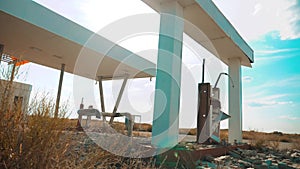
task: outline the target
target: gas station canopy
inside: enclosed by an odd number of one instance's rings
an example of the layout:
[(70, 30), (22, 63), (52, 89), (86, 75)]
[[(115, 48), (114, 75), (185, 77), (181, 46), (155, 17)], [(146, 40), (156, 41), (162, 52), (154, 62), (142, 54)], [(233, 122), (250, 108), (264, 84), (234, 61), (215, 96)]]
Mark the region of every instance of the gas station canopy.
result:
[[(145, 70), (145, 68), (155, 68), (155, 64), (139, 56), (93, 32), (73, 22), (38, 4), (30, 0), (24, 0), (20, 1), (14, 0), (0, 2), (0, 21), (1, 25), (0, 38), (0, 44), (4, 44), (4, 49), (3, 53), (23, 60), (27, 60), (34, 63), (57, 69), (60, 69), (61, 64), (66, 64), (65, 71), (93, 79), (98, 76), (111, 77), (124, 73), (132, 75), (134, 77), (150, 77), (155, 76), (155, 69)], [(73, 72), (76, 65), (76, 61), (85, 62), (89, 62), (89, 65), (78, 71)], [(93, 43), (87, 43), (91, 36)], [(95, 67), (98, 68), (93, 74)], [(88, 63), (82, 63), (84, 66)], [(79, 54), (81, 58), (78, 60)]]
[[(229, 122), (229, 142), (242, 141), (242, 95), (241, 66), (250, 66), (254, 61), (253, 51), (211, 0), (142, 0), (149, 6), (161, 14), (159, 44), (157, 65), (127, 50), (116, 44), (30, 0), (9, 0), (0, 2), (0, 20), (1, 24), (0, 37), (0, 44), (4, 45), (5, 54), (57, 69), (61, 69), (61, 73), (56, 108), (58, 113), (59, 102), (64, 68), (68, 72), (92, 79), (102, 76), (110, 78), (116, 75), (128, 74), (132, 77), (149, 77), (156, 76), (156, 89), (161, 91), (165, 94), (163, 98), (155, 94), (152, 134), (152, 144), (158, 147), (168, 147), (177, 145), (179, 129), (180, 85), (181, 81), (181, 63), (173, 56), (177, 56), (181, 61), (182, 55), (182, 35), (185, 33), (221, 60), (228, 65), (228, 73), (232, 79), (229, 83), (229, 114), (231, 118)], [(125, 78), (116, 103), (113, 114), (116, 112), (127, 78)], [(169, 35), (174, 38), (169, 38), (163, 35)], [(167, 104), (162, 106), (162, 102)], [(184, 24), (181, 19), (184, 18)]]
[[(163, 12), (162, 4), (169, 3), (173, 1), (177, 1), (181, 5), (183, 9), (183, 16), (186, 22), (184, 26), (184, 32), (204, 47), (213, 54), (218, 57), (226, 64), (228, 65), (228, 58), (240, 58), (243, 66), (251, 67), (251, 65), (254, 61), (253, 50), (249, 46), (238, 33), (235, 29), (222, 13), (219, 10), (211, 0), (142, 0), (152, 8), (158, 12)], [(199, 30), (203, 32), (199, 35)]]

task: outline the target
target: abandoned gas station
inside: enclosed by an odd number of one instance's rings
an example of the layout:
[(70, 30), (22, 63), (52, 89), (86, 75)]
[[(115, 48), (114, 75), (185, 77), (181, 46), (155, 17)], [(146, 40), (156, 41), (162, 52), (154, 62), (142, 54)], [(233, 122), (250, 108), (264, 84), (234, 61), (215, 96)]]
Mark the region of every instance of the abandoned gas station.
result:
[[(157, 65), (89, 30), (30, 0), (10, 0), (0, 2), (0, 20), (1, 24), (0, 43), (3, 47), (0, 55), (11, 56), (56, 69), (61, 70), (60, 79), (58, 79), (58, 89), (55, 114), (58, 113), (63, 80), (64, 71), (99, 81), (99, 86), (101, 105), (101, 113), (106, 113), (112, 123), (114, 115), (118, 112), (118, 106), (121, 100), (123, 91), (128, 78), (135, 78), (156, 77), (156, 89), (164, 92), (165, 97), (167, 101), (164, 109), (161, 112), (161, 98), (155, 94), (152, 131), (152, 144), (158, 147), (169, 147), (178, 144), (179, 126), (180, 87), (181, 77), (181, 66), (183, 33), (185, 33), (213, 54), (219, 57), (221, 61), (228, 65), (229, 85), (229, 142), (242, 142), (242, 93), (241, 66), (251, 67), (254, 60), (253, 51), (219, 10), (212, 1), (194, 0), (142, 0), (160, 14), (160, 27)], [(111, 80), (116, 78), (124, 78), (113, 112), (105, 112), (102, 84), (102, 80)], [(75, 69), (78, 59), (78, 55), (83, 47), (86, 51), (84, 57), (89, 57), (93, 62), (86, 63), (87, 67), (83, 67), (79, 70)], [(213, 48), (207, 44), (207, 39), (199, 36), (196, 31), (183, 21), (188, 21), (204, 33), (209, 40), (213, 44)], [(92, 35), (95, 40), (87, 46), (86, 43)], [(95, 74), (90, 74), (90, 67), (97, 67)], [(124, 59), (130, 55), (130, 60)]]

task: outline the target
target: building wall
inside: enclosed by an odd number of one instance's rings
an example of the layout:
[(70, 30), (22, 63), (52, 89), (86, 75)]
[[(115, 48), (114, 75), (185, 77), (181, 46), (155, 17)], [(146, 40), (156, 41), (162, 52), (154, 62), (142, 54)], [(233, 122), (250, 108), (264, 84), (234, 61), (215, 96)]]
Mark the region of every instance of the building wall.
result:
[[(9, 81), (4, 80), (0, 80), (0, 86), (1, 92), (0, 90), (1, 95), (0, 99), (1, 103), (9, 104), (10, 106), (14, 106), (19, 103), (22, 108), (22, 110), (23, 112), (27, 110), (29, 102), (29, 100), (32, 88), (32, 85), (23, 83), (15, 82), (12, 83), (12, 86), (10, 90), (8, 89), (9, 83)], [(5, 91), (10, 93), (8, 95), (4, 95)], [(7, 99), (5, 103), (3, 100), (4, 98)]]

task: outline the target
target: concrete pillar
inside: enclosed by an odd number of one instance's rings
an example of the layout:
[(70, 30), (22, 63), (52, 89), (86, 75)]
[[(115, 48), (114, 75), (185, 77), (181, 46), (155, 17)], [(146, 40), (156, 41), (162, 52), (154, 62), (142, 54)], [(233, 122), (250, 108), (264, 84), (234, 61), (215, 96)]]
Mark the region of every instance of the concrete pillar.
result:
[(229, 120), (229, 141), (230, 143), (234, 143), (236, 139), (237, 142), (242, 142), (242, 95), (241, 74), (241, 62), (239, 58), (230, 58), (229, 61), (229, 75), (231, 76), (232, 80), (232, 82), (229, 78), (229, 114), (231, 117)]
[(179, 128), (179, 123), (178, 118), (179, 114), (180, 98), (181, 73), (182, 43), (184, 26), (184, 22), (181, 18), (183, 15), (183, 8), (176, 1), (172, 1), (161, 4), (160, 27), (159, 42), (159, 46), (157, 66), (156, 83), (156, 90), (154, 104), (154, 110), (152, 132), (152, 144), (158, 147), (162, 148), (171, 147), (177, 144), (178, 140)]
[(89, 127), (91, 126), (91, 116), (89, 115), (87, 115), (86, 123), (86, 127), (90, 128)]
[(66, 64), (62, 64), (61, 67), (60, 79), (59, 80), (58, 91), (57, 95), (56, 104), (54, 116), (56, 119), (58, 116), (59, 106), (61, 93), (63, 80), (65, 65)]

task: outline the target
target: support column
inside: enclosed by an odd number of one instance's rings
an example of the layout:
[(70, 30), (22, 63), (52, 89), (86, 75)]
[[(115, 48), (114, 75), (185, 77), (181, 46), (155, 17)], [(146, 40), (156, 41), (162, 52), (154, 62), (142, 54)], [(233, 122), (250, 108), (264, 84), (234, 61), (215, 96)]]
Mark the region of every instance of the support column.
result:
[(126, 86), (127, 81), (129, 77), (127, 74), (124, 78), (120, 91), (118, 96), (113, 110), (112, 115), (110, 119), (109, 124), (112, 124), (114, 120), (114, 118), (118, 108), (120, 102), (124, 91)]
[(236, 140), (238, 142), (242, 142), (242, 95), (241, 74), (241, 62), (239, 58), (230, 58), (229, 61), (229, 74), (232, 79), (232, 82), (229, 78), (229, 114), (231, 117), (229, 120), (229, 142), (233, 144)]
[[(98, 76), (99, 86), (100, 101), (101, 106), (101, 110), (104, 114), (105, 112), (105, 105), (104, 100), (103, 87), (102, 80), (102, 76)], [(103, 122), (106, 122), (106, 117), (105, 116), (101, 116), (103, 117)]]
[(102, 77), (103, 76), (99, 76), (98, 78), (99, 84), (99, 91), (100, 97), (101, 111), (104, 112), (105, 112), (104, 96), (103, 92)]
[(160, 23), (159, 46), (157, 66), (156, 83), (156, 88), (154, 104), (154, 110), (152, 130), (152, 144), (157, 147), (164, 148), (175, 146), (178, 142), (179, 128), (179, 123), (178, 116), (179, 118), (180, 95), (182, 54), (182, 44), (184, 25), (184, 21), (182, 20), (183, 14), (183, 8), (176, 1), (172, 1), (161, 4), (162, 12), (160, 16)]
[(17, 60), (14, 60), (13, 63), (13, 67), (11, 73), (10, 82), (10, 84), (11, 86), (15, 77), (15, 73), (16, 69)]
[(0, 44), (0, 65), (2, 61), (2, 56), (4, 48), (4, 45), (2, 44)]
[(58, 90), (56, 102), (55, 112), (54, 117), (57, 118), (58, 116), (59, 106), (61, 93), (63, 80), (65, 65), (66, 64), (62, 64), (61, 67), (60, 79), (59, 80)]

